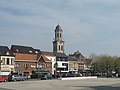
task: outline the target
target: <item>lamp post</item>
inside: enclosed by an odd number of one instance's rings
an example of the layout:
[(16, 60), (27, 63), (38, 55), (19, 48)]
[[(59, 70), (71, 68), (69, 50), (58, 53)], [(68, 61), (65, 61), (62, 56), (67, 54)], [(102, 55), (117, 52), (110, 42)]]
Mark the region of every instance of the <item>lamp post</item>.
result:
[(54, 65), (55, 70), (55, 74), (54, 72), (55, 75), (55, 78), (57, 78), (57, 73), (58, 65), (57, 60)]

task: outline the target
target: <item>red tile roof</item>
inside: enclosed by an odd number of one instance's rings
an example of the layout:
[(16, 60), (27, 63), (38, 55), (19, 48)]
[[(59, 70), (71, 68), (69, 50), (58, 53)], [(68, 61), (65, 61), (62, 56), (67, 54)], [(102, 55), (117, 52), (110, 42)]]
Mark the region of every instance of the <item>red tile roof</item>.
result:
[(42, 54), (46, 56), (55, 56), (53, 52), (42, 51)]

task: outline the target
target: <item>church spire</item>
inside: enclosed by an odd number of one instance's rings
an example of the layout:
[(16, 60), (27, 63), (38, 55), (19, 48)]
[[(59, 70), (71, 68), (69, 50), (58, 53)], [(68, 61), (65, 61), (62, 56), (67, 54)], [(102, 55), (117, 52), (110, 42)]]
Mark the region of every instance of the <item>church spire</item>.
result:
[(62, 39), (62, 34), (63, 30), (62, 30), (60, 25), (58, 24), (55, 29), (55, 40), (53, 42), (53, 52), (60, 53), (64, 53), (64, 41)]

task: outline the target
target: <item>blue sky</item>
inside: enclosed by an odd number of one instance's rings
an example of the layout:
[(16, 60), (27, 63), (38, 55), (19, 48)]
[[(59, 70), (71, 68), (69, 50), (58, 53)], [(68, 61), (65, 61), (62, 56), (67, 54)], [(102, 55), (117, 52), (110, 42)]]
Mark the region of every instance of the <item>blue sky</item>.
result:
[(39, 48), (40, 50), (51, 51), (52, 51), (52, 43), (54, 36), (54, 30), (58, 22), (63, 30), (63, 38), (65, 41), (65, 51), (67, 54), (72, 53), (78, 50), (82, 52), (87, 58), (91, 53), (100, 54), (104, 54), (115, 55), (120, 56), (120, 4), (120, 0), (46, 0), (0, 0), (0, 45), (6, 45), (10, 47), (12, 45), (20, 45), (31, 46), (35, 48)]

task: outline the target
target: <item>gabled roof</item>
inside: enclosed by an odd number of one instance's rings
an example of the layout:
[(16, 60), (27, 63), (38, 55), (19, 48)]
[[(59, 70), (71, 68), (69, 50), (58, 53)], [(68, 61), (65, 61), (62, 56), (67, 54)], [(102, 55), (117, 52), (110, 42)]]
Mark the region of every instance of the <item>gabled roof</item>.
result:
[(34, 50), (32, 47), (26, 46), (14, 45), (12, 45), (11, 49), (13, 52), (14, 53), (21, 53), (32, 54), (36, 54), (35, 48)]
[(86, 58), (78, 51), (73, 54), (76, 58), (77, 58), (81, 60), (84, 60)]
[(43, 58), (45, 62), (51, 62), (51, 60), (50, 60), (42, 54), (41, 54), (38, 60), (38, 63), (42, 57), (42, 60)]
[(92, 61), (92, 59), (90, 59), (86, 58), (85, 61), (86, 64), (90, 64)]
[(42, 51), (42, 54), (46, 56), (55, 56), (53, 52)]
[(0, 55), (9, 56), (14, 56), (12, 52), (10, 51), (12, 50), (8, 50), (10, 49), (6, 46), (0, 46)]

